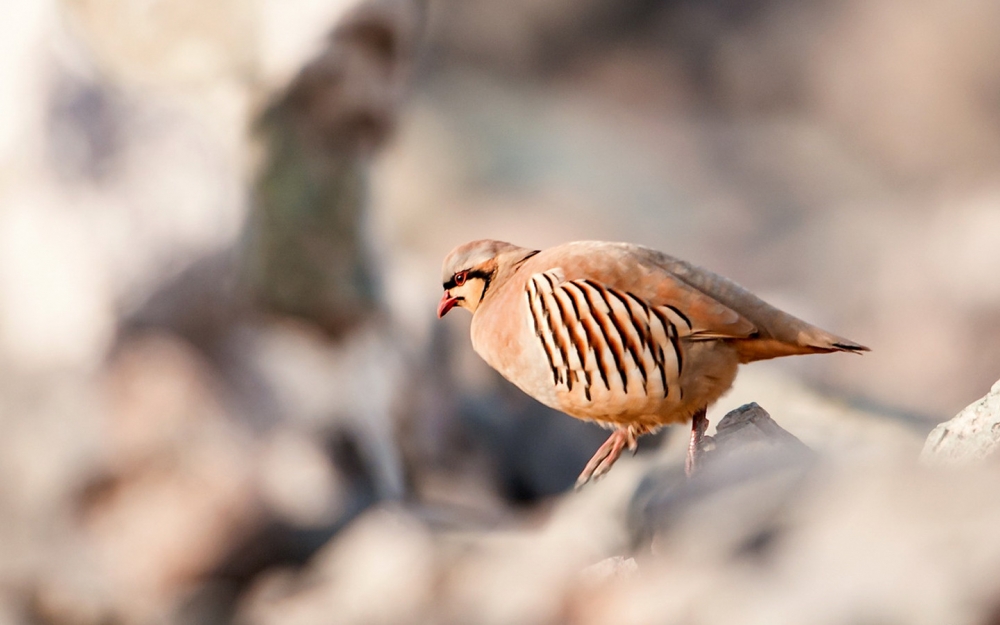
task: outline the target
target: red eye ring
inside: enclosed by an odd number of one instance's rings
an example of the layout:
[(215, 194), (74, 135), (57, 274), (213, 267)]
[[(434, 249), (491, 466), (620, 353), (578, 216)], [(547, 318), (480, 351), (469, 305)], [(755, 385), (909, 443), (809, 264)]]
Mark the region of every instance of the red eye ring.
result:
[(467, 271), (461, 271), (456, 273), (454, 277), (454, 281), (456, 286), (462, 286), (465, 282), (467, 278)]

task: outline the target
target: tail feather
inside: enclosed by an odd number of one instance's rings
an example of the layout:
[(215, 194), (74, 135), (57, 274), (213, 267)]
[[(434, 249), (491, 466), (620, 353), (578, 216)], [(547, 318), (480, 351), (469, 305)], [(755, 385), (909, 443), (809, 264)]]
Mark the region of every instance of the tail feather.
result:
[[(746, 363), (786, 356), (815, 354), (837, 352), (843, 352), (859, 354), (870, 350), (869, 348), (851, 341), (830, 335), (831, 340), (806, 339), (800, 335), (799, 340), (795, 341), (784, 340), (768, 336), (759, 336), (746, 339), (733, 341), (742, 363)], [(827, 334), (817, 329), (819, 333)]]
[(839, 351), (859, 354), (863, 352), (871, 351), (869, 347), (847, 341), (841, 340), (832, 344)]

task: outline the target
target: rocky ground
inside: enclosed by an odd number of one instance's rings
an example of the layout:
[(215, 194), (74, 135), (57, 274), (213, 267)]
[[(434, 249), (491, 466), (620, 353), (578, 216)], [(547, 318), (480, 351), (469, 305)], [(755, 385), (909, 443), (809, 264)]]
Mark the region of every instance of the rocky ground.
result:
[[(755, 404), (749, 417), (735, 410), (722, 421), (703, 471), (687, 482), (678, 453), (623, 461), (605, 481), (552, 502), (544, 514), (473, 528), (440, 510), (432, 514), (433, 504), (376, 506), (321, 552), (302, 573), (269, 577), (254, 588), (240, 614), (250, 623), (314, 623), (336, 614), (338, 622), (545, 623), (994, 623), (1000, 608), (1000, 545), (991, 532), (1000, 518), (1000, 498), (995, 487), (1000, 468), (993, 459), (970, 468), (941, 470), (916, 461), (912, 432), (905, 448), (888, 449), (882, 436), (842, 427), (839, 434), (852, 438), (852, 448), (809, 447), (781, 428)], [(807, 396), (818, 412), (849, 412), (814, 396)]]

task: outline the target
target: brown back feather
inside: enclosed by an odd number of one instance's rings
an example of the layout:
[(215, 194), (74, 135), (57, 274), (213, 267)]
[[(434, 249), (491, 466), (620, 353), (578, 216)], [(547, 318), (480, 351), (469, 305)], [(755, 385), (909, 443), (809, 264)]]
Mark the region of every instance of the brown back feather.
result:
[(680, 280), (736, 312), (753, 324), (757, 329), (756, 334), (745, 339), (735, 339), (734, 344), (738, 349), (742, 363), (790, 355), (833, 352), (838, 351), (857, 353), (871, 350), (864, 346), (816, 327), (767, 303), (732, 281), (707, 270), (656, 251), (636, 246), (628, 246), (639, 256), (669, 272)]

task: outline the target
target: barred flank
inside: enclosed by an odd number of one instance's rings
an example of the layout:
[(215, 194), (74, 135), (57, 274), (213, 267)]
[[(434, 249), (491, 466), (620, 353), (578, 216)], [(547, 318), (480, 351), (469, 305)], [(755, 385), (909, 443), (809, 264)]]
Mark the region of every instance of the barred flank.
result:
[(590, 402), (595, 383), (614, 393), (670, 396), (671, 392), (681, 392), (677, 383), (683, 367), (683, 354), (680, 338), (691, 333), (691, 326), (687, 316), (673, 306), (653, 306), (632, 293), (609, 288), (590, 280), (559, 281), (553, 271), (533, 275), (527, 284), (526, 297), (533, 329), (553, 373), (553, 384), (573, 393), (575, 387)]

